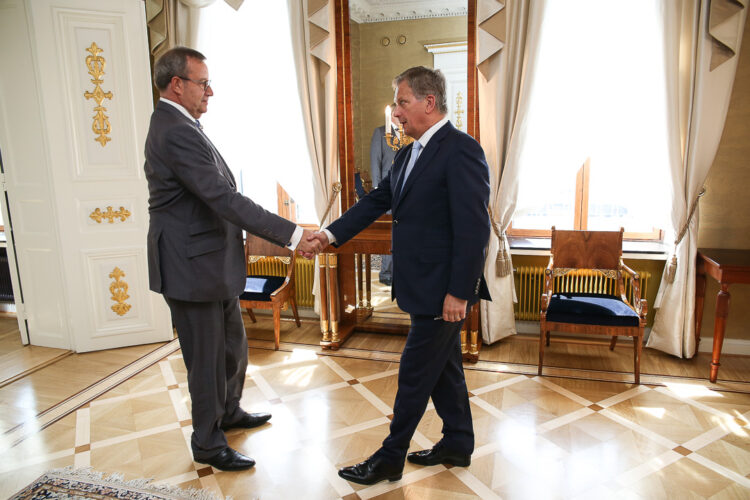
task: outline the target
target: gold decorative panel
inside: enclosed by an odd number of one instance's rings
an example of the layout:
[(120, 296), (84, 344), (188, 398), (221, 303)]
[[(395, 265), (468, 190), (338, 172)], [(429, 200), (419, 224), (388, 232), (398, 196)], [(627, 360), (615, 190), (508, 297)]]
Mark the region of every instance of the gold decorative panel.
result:
[(124, 222), (132, 213), (120, 205), (119, 210), (115, 211), (114, 212), (112, 206), (107, 206), (105, 212), (102, 212), (100, 208), (97, 207), (89, 216), (90, 218), (94, 220), (98, 223), (101, 223), (105, 218), (110, 224), (114, 223), (114, 219), (120, 219), (121, 222)]
[(90, 81), (95, 85), (94, 92), (85, 91), (84, 95), (86, 99), (94, 99), (97, 105), (94, 109), (96, 113), (93, 118), (92, 129), (97, 136), (94, 140), (98, 142), (104, 147), (111, 139), (109, 136), (111, 129), (109, 118), (105, 113), (108, 109), (102, 105), (105, 98), (111, 100), (114, 94), (110, 91), (105, 92), (100, 85), (104, 83), (102, 78), (105, 73), (106, 60), (103, 56), (99, 55), (103, 50), (98, 47), (94, 41), (91, 46), (85, 50), (91, 54), (86, 57), (85, 62), (88, 69), (88, 73), (94, 78)]
[(120, 316), (124, 315), (131, 309), (131, 305), (125, 302), (130, 296), (128, 294), (128, 284), (120, 279), (126, 275), (122, 270), (117, 267), (115, 267), (113, 271), (109, 274), (109, 278), (113, 279), (113, 281), (110, 285), (109, 288), (111, 295), (111, 299), (117, 303), (111, 306), (111, 308), (114, 312)]

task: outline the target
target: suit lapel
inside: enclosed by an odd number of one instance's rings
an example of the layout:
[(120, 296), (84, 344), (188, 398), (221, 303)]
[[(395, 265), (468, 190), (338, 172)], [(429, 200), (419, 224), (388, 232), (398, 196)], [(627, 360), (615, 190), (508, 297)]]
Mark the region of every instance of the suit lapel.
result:
[[(412, 170), (403, 186), (397, 194), (396, 201), (393, 208), (397, 208), (401, 201), (407, 196), (409, 191), (414, 184), (421, 173), (423, 173), (439, 149), (441, 141), (452, 127), (449, 121), (435, 133), (417, 160)], [(408, 162), (408, 158), (411, 153), (411, 149), (405, 162), (400, 175), (403, 176), (405, 170), (405, 166)], [(399, 181), (399, 186), (403, 183)]]
[(220, 174), (227, 179), (232, 188), (236, 190), (236, 182), (224, 159), (205, 133), (192, 121), (176, 108), (159, 100), (157, 104), (157, 110), (175, 114), (195, 128), (200, 135), (208, 144), (213, 153), (218, 157), (219, 161), (216, 166)]

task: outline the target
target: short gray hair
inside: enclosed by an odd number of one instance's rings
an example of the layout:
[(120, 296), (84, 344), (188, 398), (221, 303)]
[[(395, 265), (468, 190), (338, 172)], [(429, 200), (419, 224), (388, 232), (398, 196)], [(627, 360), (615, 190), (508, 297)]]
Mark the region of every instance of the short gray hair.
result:
[(422, 100), (428, 95), (434, 95), (437, 109), (443, 114), (447, 113), (446, 88), (446, 81), (443, 73), (439, 70), (435, 70), (421, 66), (417, 66), (408, 69), (396, 77), (393, 81), (394, 90), (399, 86), (401, 82), (406, 81), (408, 85), (417, 99)]
[(168, 86), (173, 77), (186, 77), (188, 58), (192, 58), (202, 62), (207, 58), (199, 51), (183, 46), (176, 46), (163, 54), (156, 62), (154, 68), (154, 84), (160, 91), (164, 91)]

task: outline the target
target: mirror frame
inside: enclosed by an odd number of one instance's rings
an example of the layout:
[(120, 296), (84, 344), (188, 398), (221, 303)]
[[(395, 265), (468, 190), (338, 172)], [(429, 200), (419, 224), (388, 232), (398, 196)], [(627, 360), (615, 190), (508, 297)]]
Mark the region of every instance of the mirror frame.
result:
[[(341, 214), (355, 204), (354, 176), (355, 172), (352, 91), (350, 36), (349, 19), (350, 21), (349, 0), (334, 0), (335, 16), (335, 30), (337, 73), (337, 115), (340, 180), (342, 187), (340, 200)], [(467, 132), (479, 141), (479, 121), (476, 57), (476, 0), (467, 0), (468, 11), (467, 22)], [(390, 214), (377, 219), (370, 227), (390, 230), (391, 222)]]

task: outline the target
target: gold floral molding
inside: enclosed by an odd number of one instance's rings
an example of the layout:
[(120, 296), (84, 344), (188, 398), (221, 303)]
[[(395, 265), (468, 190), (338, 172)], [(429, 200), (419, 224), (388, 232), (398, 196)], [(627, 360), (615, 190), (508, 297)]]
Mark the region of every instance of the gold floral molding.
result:
[(84, 95), (86, 99), (94, 99), (98, 105), (94, 109), (96, 113), (93, 118), (92, 129), (97, 136), (94, 140), (98, 142), (104, 147), (111, 138), (107, 135), (111, 133), (111, 128), (109, 117), (104, 113), (108, 109), (102, 105), (105, 98), (111, 100), (113, 96), (112, 91), (104, 92), (100, 85), (103, 84), (102, 76), (106, 73), (104, 71), (106, 63), (105, 58), (99, 55), (102, 51), (93, 41), (91, 46), (85, 50), (92, 54), (87, 56), (85, 60), (88, 72), (93, 78), (91, 82), (95, 85), (94, 92), (85, 91)]
[(117, 303), (111, 306), (111, 308), (114, 312), (120, 316), (124, 315), (130, 310), (131, 306), (124, 301), (130, 297), (127, 292), (128, 290), (128, 284), (120, 279), (126, 275), (122, 270), (116, 267), (108, 276), (114, 280), (110, 285), (109, 288), (111, 295), (111, 299)]
[(463, 130), (462, 116), (465, 110), (461, 108), (463, 99), (461, 92), (456, 93), (456, 107), (455, 111), (456, 119), (455, 127), (461, 130)]
[(107, 219), (110, 224), (114, 223), (114, 219), (118, 219), (119, 218), (122, 223), (132, 214), (128, 210), (121, 206), (120, 206), (118, 211), (113, 211), (112, 206), (106, 206), (106, 212), (102, 212), (100, 208), (97, 207), (89, 216), (90, 218), (94, 220), (98, 223), (101, 223), (103, 219)]

